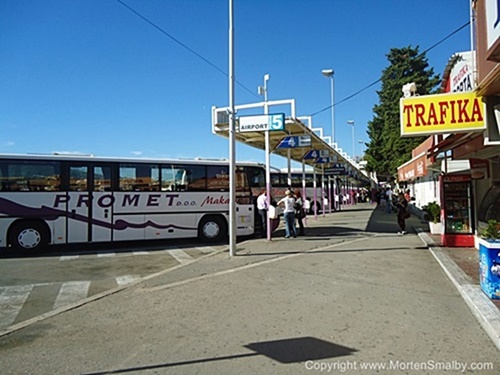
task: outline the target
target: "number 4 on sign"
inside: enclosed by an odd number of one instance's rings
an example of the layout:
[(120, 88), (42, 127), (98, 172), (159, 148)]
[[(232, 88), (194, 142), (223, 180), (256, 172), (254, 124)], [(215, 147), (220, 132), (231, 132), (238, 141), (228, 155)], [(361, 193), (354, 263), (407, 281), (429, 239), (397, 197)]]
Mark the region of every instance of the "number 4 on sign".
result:
[(316, 150), (309, 150), (303, 157), (302, 159), (307, 160), (313, 159), (316, 160), (319, 156), (320, 158), (321, 153), (320, 151)]

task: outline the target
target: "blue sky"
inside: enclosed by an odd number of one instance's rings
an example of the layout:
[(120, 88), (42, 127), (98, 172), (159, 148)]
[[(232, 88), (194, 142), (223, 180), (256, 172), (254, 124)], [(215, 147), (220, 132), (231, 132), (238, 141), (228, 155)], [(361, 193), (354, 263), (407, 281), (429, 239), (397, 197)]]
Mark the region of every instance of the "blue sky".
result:
[[(227, 76), (187, 50), (140, 18), (116, 0), (2, 0), (0, 4), (0, 153), (36, 153), (75, 152), (106, 156), (188, 158), (195, 157), (228, 158), (228, 140), (211, 133), (211, 106), (225, 107), (229, 101)], [(295, 99), (299, 116), (311, 115), (331, 105), (330, 81), (321, 74), (321, 70), (330, 68), (335, 70), (335, 101), (338, 102), (380, 78), (382, 70), (388, 66), (386, 56), (390, 49), (417, 45), (424, 51), (469, 21), (469, 0), (234, 0), (235, 54), (235, 77), (246, 89), (236, 85), (236, 105), (260, 101), (257, 90), (265, 74), (269, 74), (268, 90), (269, 100)], [(227, 74), (228, 70), (228, 0), (121, 0)], [(352, 130), (346, 121), (354, 120), (356, 155), (361, 153), (360, 139), (367, 142), (366, 123), (373, 118), (373, 106), (378, 103), (378, 84), (345, 102), (335, 106), (335, 136), (340, 146), (352, 156)], [(431, 67), (441, 75), (452, 53), (470, 50), (470, 29), (468, 26), (426, 54)], [(237, 159), (264, 162), (264, 151), (237, 144)], [(331, 135), (330, 109), (313, 116), (313, 127), (323, 127), (326, 135)], [(287, 161), (277, 156), (272, 158), (272, 165), (283, 167)]]

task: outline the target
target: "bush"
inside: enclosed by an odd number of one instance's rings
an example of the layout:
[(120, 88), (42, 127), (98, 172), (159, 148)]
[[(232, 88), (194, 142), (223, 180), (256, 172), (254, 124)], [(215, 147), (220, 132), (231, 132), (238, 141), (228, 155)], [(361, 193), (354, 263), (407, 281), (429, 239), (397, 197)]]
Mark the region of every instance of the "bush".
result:
[(440, 206), (437, 202), (433, 201), (435, 202), (431, 202), (427, 205), (422, 207), (423, 211), (427, 212), (426, 213), (425, 217), (428, 221), (432, 221), (434, 223), (438, 223), (440, 219), (440, 214), (441, 210)]
[(488, 240), (495, 240), (500, 239), (500, 223), (496, 220), (489, 220), (487, 224), (487, 227), (482, 230), (480, 234), (480, 238), (481, 237)]

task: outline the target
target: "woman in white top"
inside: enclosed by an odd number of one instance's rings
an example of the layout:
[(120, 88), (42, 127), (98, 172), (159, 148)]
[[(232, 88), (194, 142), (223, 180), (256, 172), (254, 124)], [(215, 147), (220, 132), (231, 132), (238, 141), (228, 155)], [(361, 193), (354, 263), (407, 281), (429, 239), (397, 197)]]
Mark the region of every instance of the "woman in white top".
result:
[(261, 220), (261, 237), (266, 237), (267, 235), (266, 224), (267, 226), (267, 212), (268, 208), (267, 201), (267, 197), (266, 190), (262, 189), (257, 199), (257, 207)]
[(295, 224), (295, 200), (291, 191), (289, 190), (285, 191), (286, 196), (279, 201), (278, 204), (284, 206), (284, 211), (285, 229), (286, 233), (285, 238), (289, 238), (291, 236), (296, 237)]

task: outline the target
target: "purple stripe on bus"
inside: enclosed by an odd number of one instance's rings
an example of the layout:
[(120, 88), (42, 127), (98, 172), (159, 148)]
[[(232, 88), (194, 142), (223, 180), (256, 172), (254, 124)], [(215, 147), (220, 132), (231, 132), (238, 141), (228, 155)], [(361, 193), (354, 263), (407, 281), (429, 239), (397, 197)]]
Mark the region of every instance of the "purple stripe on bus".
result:
[[(65, 211), (43, 206), (39, 208), (28, 207), (0, 197), (0, 213), (5, 214), (10, 216), (38, 218), (42, 218), (45, 220), (53, 221), (60, 217), (64, 217), (83, 222), (88, 222), (88, 217), (80, 214), (75, 214)], [(158, 229), (168, 229), (172, 228), (184, 230), (195, 230), (198, 228), (184, 227), (171, 224), (163, 225), (155, 223), (150, 220), (144, 223), (130, 223), (121, 219), (117, 220), (114, 225), (111, 223), (101, 220), (91, 219), (91, 223), (98, 226), (118, 230), (124, 230), (128, 228), (140, 229), (150, 227)]]

